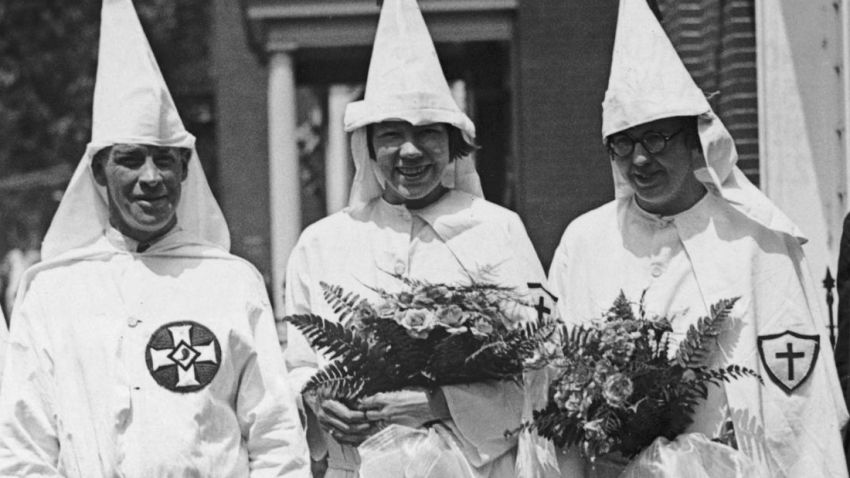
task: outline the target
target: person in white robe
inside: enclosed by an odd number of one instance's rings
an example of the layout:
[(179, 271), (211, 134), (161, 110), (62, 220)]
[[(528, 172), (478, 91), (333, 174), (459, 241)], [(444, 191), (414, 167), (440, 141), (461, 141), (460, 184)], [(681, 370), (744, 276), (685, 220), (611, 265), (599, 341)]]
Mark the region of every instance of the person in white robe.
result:
[(810, 278), (802, 248), (804, 238), (796, 226), (747, 180), (735, 164), (738, 158), (732, 138), (693, 81), (644, 0), (621, 0), (610, 78), (603, 105), (603, 139), (608, 147), (615, 181), (615, 200), (577, 218), (568, 226), (555, 253), (549, 276), (563, 320), (576, 324), (601, 317), (622, 290), (634, 302), (642, 298), (647, 315), (671, 317), (674, 336), (678, 341), (698, 318), (709, 315), (711, 305), (724, 298), (740, 297), (733, 311), (736, 325), (719, 336), (715, 366), (737, 364), (759, 372), (765, 384), (744, 377), (710, 389), (708, 398), (697, 409), (689, 432), (700, 432), (713, 439), (731, 422), (739, 449), (756, 462), (766, 477), (846, 477), (840, 432), (847, 419), (829, 343), (821, 299)]
[(263, 281), (254, 266), (228, 253), (229, 233), (201, 169), (192, 135), (186, 132), (152, 54), (130, 0), (104, 0), (103, 7), (92, 138), (45, 237), (42, 262), (26, 272), (13, 313), (0, 402), (0, 476), (96, 477), (309, 477), (309, 459), (296, 404), (276, 338), (273, 316)]
[[(388, 0), (383, 3), (370, 65), (364, 100), (347, 105), (344, 130), (351, 133), (351, 148), (356, 168), (348, 208), (306, 227), (291, 255), (287, 267), (285, 305), (287, 315), (313, 313), (333, 321), (337, 317), (323, 298), (320, 281), (345, 288), (377, 303), (373, 287), (397, 292), (403, 285), (391, 273), (434, 283), (494, 282), (527, 291), (528, 283), (544, 284), (545, 274), (518, 215), (485, 200), (470, 152), (474, 146), (475, 126), (454, 102), (421, 13), (414, 0)], [(518, 438), (505, 436), (506, 431), (518, 428), (525, 403), (523, 387), (510, 382), (487, 382), (443, 387), (430, 393), (411, 391), (368, 397), (354, 410), (338, 402), (304, 395), (311, 453), (315, 461), (327, 460), (327, 478), (358, 476), (360, 458), (355, 447), (379, 430), (379, 423), (420, 427), (427, 423), (439, 423), (439, 432), (463, 451), (469, 475), (480, 477), (514, 477)], [(285, 357), (296, 383), (304, 384), (326, 361), (311, 348), (302, 334), (290, 326)], [(393, 476), (387, 468), (382, 476)], [(545, 453), (545, 445), (535, 449)]]

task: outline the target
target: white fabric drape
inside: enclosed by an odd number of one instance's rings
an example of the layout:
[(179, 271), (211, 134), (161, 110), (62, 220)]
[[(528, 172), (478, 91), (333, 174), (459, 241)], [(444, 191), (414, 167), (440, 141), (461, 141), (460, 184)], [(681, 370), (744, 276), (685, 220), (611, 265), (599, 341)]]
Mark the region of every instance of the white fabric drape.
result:
[[(733, 139), (687, 71), (645, 0), (621, 0), (608, 87), (603, 103), (602, 141), (612, 134), (642, 124), (663, 118), (682, 116), (694, 116), (698, 118), (698, 131), (706, 166), (696, 171), (696, 177), (712, 191), (719, 194), (737, 209), (768, 228), (792, 235), (805, 242), (805, 237), (793, 222), (758, 190), (735, 165), (738, 159)], [(635, 193), (617, 168), (613, 168), (616, 198), (630, 196)]]
[[(770, 477), (826, 476), (847, 477), (839, 430), (848, 419), (831, 354), (823, 317), (816, 290), (809, 275), (802, 249), (796, 238), (769, 229), (740, 212), (718, 195), (709, 194), (687, 211), (671, 217), (660, 217), (641, 211), (633, 198), (620, 198), (576, 219), (567, 229), (555, 253), (549, 275), (550, 285), (559, 297), (558, 307), (564, 320), (575, 324), (601, 317), (621, 291), (636, 302), (646, 290), (644, 307), (648, 315), (673, 316), (673, 330), (680, 337), (697, 318), (708, 315), (710, 306), (721, 299), (741, 297), (733, 310), (734, 327), (720, 336), (716, 366), (735, 364), (755, 370), (764, 378), (764, 385), (746, 377), (710, 389), (709, 399), (697, 409), (690, 431), (698, 431), (714, 437), (727, 417), (733, 422), (738, 444)], [(795, 392), (788, 394), (770, 380), (757, 348), (758, 338), (788, 331), (820, 337), (820, 352), (809, 376)]]
[(181, 200), (177, 209), (177, 216), (181, 227), (190, 234), (228, 250), (230, 241), (226, 223), (220, 209), (211, 192), (195, 150), (195, 138), (185, 130), (130, 0), (104, 0), (102, 11), (98, 64), (93, 105), (92, 139), (70, 181), (42, 244), (42, 260), (49, 260), (67, 251), (88, 245), (97, 240), (108, 227), (108, 206), (104, 189), (96, 184), (91, 169), (92, 157), (102, 148), (121, 143), (191, 148), (192, 154), (188, 167), (188, 176), (182, 187)]
[(758, 371), (765, 380), (764, 385), (746, 378), (723, 384), (696, 413), (693, 431), (715, 432), (727, 416), (733, 422), (739, 447), (771, 477), (818, 476), (847, 477), (839, 430), (847, 422), (847, 411), (843, 403), (831, 354), (820, 353), (807, 380), (790, 394), (769, 380), (757, 347), (758, 339), (790, 331), (819, 338), (820, 350), (829, 350), (823, 311), (800, 245), (806, 240), (796, 226), (742, 175), (736, 166), (737, 156), (732, 138), (692, 80), (644, 0), (621, 0), (609, 85), (603, 104), (603, 139), (616, 132), (659, 119), (680, 116), (698, 117), (698, 133), (706, 165), (694, 174), (708, 189), (706, 196), (689, 210), (667, 218), (641, 211), (627, 181), (614, 166), (616, 200), (575, 219), (566, 230), (555, 254), (548, 278), (561, 299), (558, 304), (563, 318), (572, 324), (594, 319), (608, 309), (621, 290), (637, 301), (646, 290), (645, 307), (649, 315), (675, 315), (673, 326), (679, 333), (720, 299), (741, 297), (733, 310), (736, 326), (719, 337), (718, 365), (737, 364)]
[[(415, 279), (445, 283), (466, 282), (475, 279), (526, 289), (528, 282), (543, 282), (542, 269), (520, 219), (514, 213), (464, 192), (450, 191), (436, 203), (421, 210), (413, 211), (375, 199), (364, 208), (342, 211), (312, 225), (305, 230), (294, 250), (288, 266), (286, 288), (286, 314), (313, 313), (330, 320), (336, 316), (322, 296), (319, 281), (341, 286), (370, 300), (378, 299), (371, 287), (379, 287), (393, 292), (403, 286), (386, 272), (402, 274)], [(453, 419), (446, 423), (478, 477), (515, 477), (516, 438), (506, 439), (503, 432), (516, 428), (523, 417), (526, 393), (515, 384), (502, 382), (442, 387)], [(299, 387), (326, 361), (312, 350), (303, 335), (290, 326), (285, 357)], [(329, 466), (337, 468), (328, 477), (355, 477), (357, 467), (340, 463), (342, 459), (332, 454), (339, 445), (316, 429), (308, 430), (313, 456), (320, 459), (329, 447), (332, 453)], [(552, 451), (528, 446), (533, 453)]]
[[(199, 476), (220, 477), (308, 477), (309, 471), (307, 452), (293, 394), (279, 351), (271, 309), (260, 274), (249, 264), (180, 230), (174, 230), (139, 255), (133, 244), (113, 229), (89, 246), (29, 269), (16, 305), (0, 396), (0, 476), (101, 477)], [(155, 381), (156, 363), (145, 363), (153, 348), (168, 350), (168, 345), (151, 346), (155, 333), (164, 327), (171, 332), (176, 325), (184, 328), (189, 349), (201, 354), (186, 367), (187, 385), (208, 381), (201, 390), (170, 389)], [(209, 332), (202, 341), (191, 338), (202, 328)], [(216, 371), (204, 379), (200, 374), (212, 363)], [(175, 362), (159, 359), (177, 373)], [(174, 338), (174, 354), (181, 348)]]
[[(355, 208), (362, 207), (383, 193), (383, 183), (368, 153), (366, 130), (367, 125), (390, 120), (401, 120), (416, 125), (444, 123), (459, 129), (467, 143), (475, 144), (475, 125), (457, 105), (442, 71), (430, 34), (415, 0), (393, 0), (384, 2), (379, 19), (367, 80), (364, 99), (347, 105), (344, 117), (345, 131), (351, 133), (351, 148), (356, 168), (348, 205)], [(480, 181), (472, 158), (461, 158), (452, 162), (444, 171), (442, 182), (444, 186), (483, 197)]]

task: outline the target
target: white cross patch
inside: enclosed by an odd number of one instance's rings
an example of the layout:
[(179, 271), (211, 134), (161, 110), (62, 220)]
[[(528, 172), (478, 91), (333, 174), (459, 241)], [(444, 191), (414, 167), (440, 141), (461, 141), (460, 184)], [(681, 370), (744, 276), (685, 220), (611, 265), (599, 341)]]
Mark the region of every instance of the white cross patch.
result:
[(194, 322), (184, 321), (170, 323), (162, 326), (152, 335), (146, 351), (146, 361), (149, 371), (158, 384), (172, 391), (184, 393), (200, 390), (210, 382), (217, 372), (220, 361), (220, 347), (217, 339), (208, 328)]

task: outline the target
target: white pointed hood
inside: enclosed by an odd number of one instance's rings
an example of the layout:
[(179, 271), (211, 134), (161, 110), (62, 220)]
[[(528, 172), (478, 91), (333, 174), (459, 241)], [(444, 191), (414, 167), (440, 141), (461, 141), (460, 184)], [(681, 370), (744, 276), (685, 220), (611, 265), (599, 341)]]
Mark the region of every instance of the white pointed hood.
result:
[(195, 138), (185, 130), (130, 0), (103, 0), (98, 66), (94, 96), (92, 138), (67, 188), (42, 245), (42, 258), (49, 260), (65, 252), (93, 244), (109, 226), (108, 205), (104, 189), (95, 182), (90, 166), (94, 154), (102, 148), (119, 143), (131, 143), (189, 148), (193, 151), (188, 167), (188, 178), (183, 182), (181, 199), (177, 209), (178, 224), (185, 232), (225, 249), (229, 249), (229, 235), (223, 215), (210, 190), (195, 150)]
[[(735, 165), (738, 159), (733, 139), (721, 121), (712, 110), (702, 91), (695, 83), (645, 0), (621, 0), (608, 87), (603, 103), (602, 141), (610, 135), (638, 125), (664, 118), (680, 116), (694, 116), (698, 118), (698, 130), (706, 164), (695, 172), (696, 177), (713, 193), (721, 196), (737, 209), (768, 228), (792, 235), (805, 243), (805, 239), (795, 224), (755, 187)], [(627, 197), (635, 193), (615, 166), (613, 170), (616, 197)]]
[[(385, 0), (381, 11), (370, 64), (364, 98), (347, 106), (344, 118), (345, 131), (352, 133), (351, 146), (356, 169), (349, 201), (350, 207), (359, 207), (382, 194), (383, 182), (369, 157), (366, 139), (366, 126), (388, 120), (403, 120), (415, 125), (435, 123), (446, 123), (459, 128), (468, 144), (475, 144), (475, 127), (471, 120), (463, 113), (454, 100), (438, 59), (435, 48), (416, 0)], [(452, 162), (445, 170), (443, 184), (450, 188), (456, 188), (483, 198), (480, 183), (472, 158), (461, 158)]]

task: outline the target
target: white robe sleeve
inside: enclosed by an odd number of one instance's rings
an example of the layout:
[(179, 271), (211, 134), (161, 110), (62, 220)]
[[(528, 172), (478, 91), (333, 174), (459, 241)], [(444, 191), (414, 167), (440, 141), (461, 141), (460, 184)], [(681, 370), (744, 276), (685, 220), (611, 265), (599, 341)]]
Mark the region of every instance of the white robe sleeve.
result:
[[(290, 324), (287, 324), (284, 356), (286, 360), (286, 365), (290, 372), (291, 383), (298, 400), (299, 408), (301, 412), (311, 456), (315, 460), (321, 460), (328, 452), (328, 439), (323, 433), (314, 414), (304, 406), (300, 392), (309, 379), (318, 370), (318, 357), (303, 334)], [(285, 295), (285, 315), (312, 313), (310, 287), (319, 285), (310, 283), (318, 280), (310, 277), (306, 248), (300, 240), (291, 254), (287, 265)]]
[[(806, 383), (791, 395), (778, 390), (765, 376), (765, 391), (761, 391), (761, 413), (765, 422), (765, 434), (772, 476), (780, 477), (815, 476), (848, 477), (841, 433), (848, 417), (828, 337), (827, 314), (819, 301), (823, 300), (811, 278), (803, 251), (796, 239), (790, 236), (785, 236), (788, 253), (792, 259), (805, 303), (796, 304), (797, 310), (793, 307), (783, 310), (789, 317), (783, 319), (792, 324), (786, 328), (797, 331), (800, 323), (812, 322), (811, 330), (819, 331), (821, 348), (820, 356)], [(776, 292), (762, 288), (763, 300)], [(810, 318), (793, 320), (806, 314), (797, 311), (810, 311)], [(780, 297), (773, 297), (776, 303), (782, 304)]]
[(46, 335), (40, 332), (42, 317), (38, 294), (31, 290), (20, 305), (15, 308), (5, 364), (0, 396), (0, 476), (22, 476), (61, 477), (58, 468), (60, 449), (54, 410), (53, 365), (48, 351), (43, 348), (48, 342)]
[(567, 250), (566, 237), (564, 237), (557, 247), (554, 253), (548, 276), (548, 282), (551, 292), (559, 299), (557, 304), (559, 315), (563, 320), (569, 320), (569, 315), (566, 306), (566, 297), (569, 292), (566, 282), (568, 261)]
[[(506, 437), (504, 432), (518, 429), (521, 423), (526, 394), (522, 386), (512, 382), (500, 381), (441, 387), (453, 421), (464, 442), (464, 449), (471, 464), (476, 467), (482, 467), (512, 450), (517, 444), (517, 436)], [(513, 257), (508, 267), (501, 271), (506, 283), (524, 288), (530, 281), (545, 285), (545, 274), (530, 240), (518, 216), (511, 215), (507, 227), (508, 242), (511, 246)]]
[[(815, 322), (816, 328), (820, 330), (821, 342), (825, 346), (830, 343), (828, 335), (829, 325), (827, 321), (828, 312), (823, 309), (818, 289), (813, 282), (809, 267), (801, 246), (794, 237), (788, 236), (786, 240), (790, 252), (794, 258), (793, 263), (798, 267), (797, 274), (800, 279), (803, 291)], [(841, 390), (840, 381), (836, 384), (834, 379), (837, 375), (836, 361), (831, 353), (822, 366), (825, 367), (831, 383), (830, 392), (837, 414), (838, 427), (843, 430), (848, 422), (848, 410)]]
[(261, 294), (260, 305), (252, 304), (248, 313), (253, 339), (253, 350), (247, 351), (249, 358), (242, 373), (236, 402), (237, 415), (248, 450), (251, 478), (280, 477), (310, 477), (307, 446), (299, 419), (295, 398), (288, 382), (288, 376), (280, 354), (272, 311), (258, 278), (257, 291)]
[[(312, 313), (311, 295), (310, 293), (311, 287), (317, 287), (319, 279), (310, 277), (306, 250), (303, 243), (299, 241), (290, 256), (287, 266), (285, 292), (285, 315), (306, 314)], [(290, 324), (287, 324), (284, 356), (291, 375), (291, 382), (296, 393), (300, 393), (307, 381), (315, 372), (318, 368), (318, 357), (303, 334)], [(315, 280), (315, 284), (310, 282)]]

